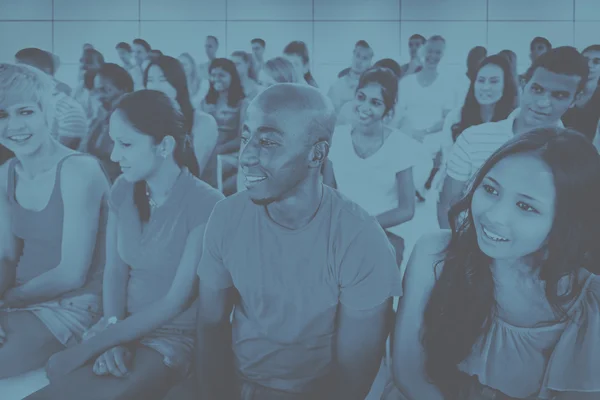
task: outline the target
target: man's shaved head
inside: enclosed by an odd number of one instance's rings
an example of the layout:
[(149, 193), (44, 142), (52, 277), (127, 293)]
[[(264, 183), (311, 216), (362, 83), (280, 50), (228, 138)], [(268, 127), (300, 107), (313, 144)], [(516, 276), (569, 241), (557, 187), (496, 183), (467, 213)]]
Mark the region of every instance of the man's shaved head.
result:
[(246, 177), (246, 185), (253, 203), (265, 205), (298, 197), (303, 198), (309, 193), (319, 190), (320, 172), (327, 157), (331, 140), (335, 125), (335, 110), (330, 100), (313, 87), (306, 85), (284, 83), (271, 86), (256, 97), (248, 107), (241, 135), (240, 164), (242, 171)]
[(317, 89), (311, 86), (301, 84), (289, 83), (282, 83), (271, 86), (255, 97), (248, 108), (256, 107), (266, 113), (272, 114), (285, 113), (290, 112), (296, 114), (301, 114), (306, 118), (307, 140), (313, 144), (323, 140), (330, 144), (336, 121), (336, 116), (335, 109), (328, 97), (323, 94)]

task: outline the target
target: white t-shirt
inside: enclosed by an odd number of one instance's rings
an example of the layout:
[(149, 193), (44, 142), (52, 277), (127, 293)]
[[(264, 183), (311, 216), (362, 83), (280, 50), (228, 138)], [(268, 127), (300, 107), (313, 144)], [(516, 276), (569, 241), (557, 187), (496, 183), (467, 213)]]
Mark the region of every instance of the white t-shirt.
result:
[[(378, 151), (370, 157), (363, 159), (356, 154), (351, 135), (352, 125), (345, 125), (336, 127), (333, 138), (329, 156), (332, 163), (338, 190), (347, 197), (367, 211), (371, 215), (376, 216), (397, 207), (399, 201), (396, 174), (422, 163), (424, 157), (428, 157), (419, 143), (396, 129), (392, 132)], [(402, 236), (401, 232), (407, 223), (388, 229), (392, 233)]]
[[(451, 110), (455, 107), (456, 99), (456, 92), (454, 86), (447, 77), (440, 74), (431, 85), (424, 87), (417, 81), (417, 74), (404, 77), (399, 83), (398, 102), (396, 109), (398, 119), (402, 119), (401, 124), (403, 125), (407, 124), (416, 129), (426, 129), (431, 127), (443, 118), (445, 111)], [(438, 133), (430, 134), (425, 137), (424, 143), (433, 156), (441, 149), (441, 145), (443, 138), (443, 131)], [(396, 124), (395, 126), (401, 129), (403, 127)]]

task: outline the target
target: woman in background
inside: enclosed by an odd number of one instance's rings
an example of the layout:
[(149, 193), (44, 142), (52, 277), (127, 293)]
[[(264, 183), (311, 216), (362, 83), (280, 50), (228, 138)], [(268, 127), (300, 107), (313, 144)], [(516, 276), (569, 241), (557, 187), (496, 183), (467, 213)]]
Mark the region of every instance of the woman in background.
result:
[(308, 49), (305, 43), (301, 41), (293, 41), (286, 46), (283, 51), (285, 58), (287, 58), (294, 67), (298, 82), (304, 82), (314, 87), (319, 87), (314, 79), (310, 70), (310, 61)]
[[(354, 106), (353, 102), (348, 102), (341, 108), (336, 121), (336, 125), (344, 125), (351, 124), (355, 115), (354, 110), (353, 111)], [(390, 69), (396, 76), (400, 80), (402, 73), (402, 68), (397, 62), (389, 58), (385, 58), (387, 59), (382, 59), (373, 64), (373, 67), (377, 67), (386, 68)]]
[(266, 62), (261, 70), (259, 78), (261, 84), (268, 87), (278, 83), (297, 83), (298, 81), (294, 67), (290, 61), (283, 57), (275, 57)]
[[(442, 146), (442, 159), (440, 173), (436, 179), (437, 185), (440, 190), (446, 176), (446, 161), (454, 143), (461, 133), (472, 126), (478, 125), (483, 123), (500, 121), (506, 119), (515, 110), (518, 99), (518, 88), (516, 80), (512, 73), (512, 69), (506, 58), (500, 55), (492, 55), (484, 60), (475, 71), (475, 79), (472, 81), (464, 103), (461, 107), (453, 110), (446, 116), (443, 129), (444, 135)], [(438, 220), (443, 221), (448, 215), (438, 214)]]
[(383, 399), (473, 400), (484, 399), (531, 399), (592, 400), (600, 397), (600, 345), (600, 278), (591, 272), (598, 270), (597, 239), (600, 235), (600, 215), (597, 210), (600, 199), (600, 156), (590, 142), (580, 133), (559, 128), (542, 128), (515, 137), (493, 154), (478, 172), (467, 193), (450, 211), (451, 230), (423, 236), (417, 244), (408, 263), (404, 284), (405, 292), (399, 303), (393, 345), (394, 384), (388, 387)]
[(223, 196), (189, 172), (195, 162), (192, 150), (188, 146), (186, 120), (168, 96), (155, 90), (143, 90), (125, 95), (110, 119), (110, 134), (115, 142), (112, 158), (123, 168), (123, 173), (113, 185), (109, 198), (110, 210), (107, 233), (107, 262), (103, 288), (103, 317), (87, 334), (84, 343), (52, 356), (46, 368), (51, 384), (27, 399), (79, 399), (83, 398), (104, 400), (131, 399), (160, 400), (177, 381), (185, 377), (190, 370), (195, 336), (195, 300), (197, 289), (196, 267), (200, 259), (205, 225), (214, 206)]
[(180, 55), (178, 59), (180, 62), (186, 75), (188, 89), (191, 103), (194, 108), (199, 108), (202, 100), (206, 94), (207, 89), (204, 90), (198, 71), (198, 67), (194, 59), (189, 53), (185, 52)]
[(98, 51), (92, 48), (90, 49), (86, 48), (83, 52), (80, 62), (78, 81), (76, 88), (73, 94), (73, 98), (81, 104), (89, 121), (95, 120), (100, 105), (91, 94), (94, 84), (93, 84), (96, 72), (100, 69), (105, 62), (102, 54)]
[(236, 51), (231, 54), (231, 59), (236, 66), (239, 75), (246, 99), (250, 101), (259, 93), (264, 89), (258, 82), (252, 55), (243, 51)]
[(227, 195), (234, 193), (236, 188), (237, 165), (235, 161), (228, 163), (226, 168), (222, 171), (221, 176), (217, 177), (217, 156), (230, 156), (232, 161), (237, 159), (241, 143), (241, 126), (247, 104), (240, 78), (235, 65), (230, 59), (218, 58), (211, 62), (209, 67), (210, 81), (210, 88), (201, 105), (203, 111), (213, 116), (217, 123), (219, 133), (216, 147), (209, 160), (201, 178), (215, 188), (220, 186), (218, 182), (222, 181), (223, 192)]
[(84, 331), (94, 324), (100, 316), (102, 275), (104, 267), (105, 244), (106, 200), (109, 184), (98, 161), (92, 157), (67, 148), (52, 137), (51, 132), (54, 110), (52, 91), (54, 85), (50, 77), (39, 70), (25, 65), (0, 64), (0, 144), (16, 155), (0, 167), (0, 379), (16, 376), (44, 366), (52, 354), (77, 344), (82, 338)]
[(169, 97), (178, 107), (185, 117), (185, 131), (191, 134), (192, 144), (197, 163), (191, 166), (191, 171), (198, 176), (205, 170), (217, 143), (218, 134), (217, 125), (213, 117), (199, 109), (194, 109), (190, 101), (186, 76), (181, 63), (175, 58), (168, 56), (162, 56), (150, 63), (145, 72), (144, 81), (144, 86), (149, 89), (161, 91)]

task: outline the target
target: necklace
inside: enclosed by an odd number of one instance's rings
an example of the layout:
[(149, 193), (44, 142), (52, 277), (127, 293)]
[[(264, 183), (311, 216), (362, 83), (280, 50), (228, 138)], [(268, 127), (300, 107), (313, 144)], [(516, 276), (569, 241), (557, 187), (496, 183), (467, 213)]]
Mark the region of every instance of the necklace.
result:
[[(156, 201), (152, 196), (148, 183), (146, 181), (146, 194), (150, 208), (153, 209), (157, 208), (159, 205)], [(181, 170), (180, 172), (177, 176), (177, 177), (173, 182), (170, 187), (165, 193), (170, 193), (178, 180), (180, 175), (181, 175)]]
[(157, 203), (156, 202), (152, 197), (150, 193), (149, 187), (146, 182), (146, 194), (150, 208), (153, 209), (157, 207)]

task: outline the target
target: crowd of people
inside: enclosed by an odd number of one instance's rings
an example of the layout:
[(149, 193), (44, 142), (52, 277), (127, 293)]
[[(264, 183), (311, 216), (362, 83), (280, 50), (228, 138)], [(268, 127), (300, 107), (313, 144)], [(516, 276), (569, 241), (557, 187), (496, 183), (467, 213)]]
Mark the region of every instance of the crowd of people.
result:
[[(447, 40), (438, 35), (427, 38), (417, 34), (409, 38), (410, 61), (402, 66), (390, 58), (374, 61), (375, 50), (363, 39), (355, 44), (350, 62), (327, 91), (319, 87), (311, 72), (308, 47), (301, 41), (290, 42), (278, 57), (264, 60), (266, 41), (258, 37), (249, 42), (250, 51), (235, 51), (227, 58), (218, 58), (219, 38), (208, 36), (204, 44), (209, 63), (198, 65), (189, 53), (171, 57), (140, 38), (115, 45), (121, 64), (110, 63), (90, 44), (83, 45), (77, 88), (55, 79), (59, 57), (39, 48), (21, 49), (10, 62), (0, 63), (0, 263), (0, 380), (44, 367), (50, 383), (26, 399), (106, 399), (365, 400), (379, 371), (389, 371), (382, 400), (436, 400), (531, 399), (587, 400), (600, 399), (600, 256), (596, 242), (600, 236), (600, 44), (586, 48), (556, 47), (540, 36), (531, 41), (531, 67), (518, 76), (516, 54), (508, 49), (493, 55), (479, 45), (468, 53), (464, 82), (454, 82), (439, 71)], [(415, 210), (424, 202), (434, 202), (440, 229), (413, 239)]]

